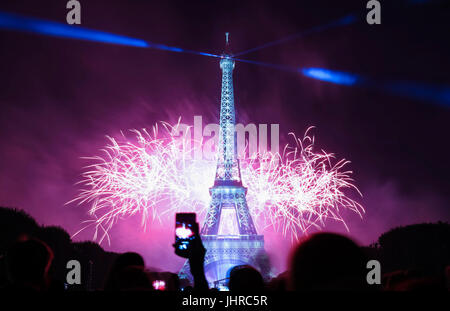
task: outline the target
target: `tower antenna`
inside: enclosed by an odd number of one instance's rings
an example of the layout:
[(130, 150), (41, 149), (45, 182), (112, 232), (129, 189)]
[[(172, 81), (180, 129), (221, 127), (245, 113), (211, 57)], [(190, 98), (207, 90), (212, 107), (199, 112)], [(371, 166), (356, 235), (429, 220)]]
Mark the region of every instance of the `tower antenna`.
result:
[(228, 56), (231, 56), (232, 55), (230, 47), (229, 32), (226, 32), (225, 35), (226, 43), (224, 51), (223, 55), (224, 54)]

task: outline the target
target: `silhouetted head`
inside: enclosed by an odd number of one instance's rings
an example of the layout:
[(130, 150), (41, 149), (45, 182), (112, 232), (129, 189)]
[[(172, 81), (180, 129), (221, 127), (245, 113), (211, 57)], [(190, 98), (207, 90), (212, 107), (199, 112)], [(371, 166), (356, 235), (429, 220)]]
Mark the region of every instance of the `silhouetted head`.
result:
[(366, 268), (367, 260), (362, 250), (352, 240), (340, 235), (328, 233), (318, 233), (303, 241), (295, 250), (291, 259), (290, 276), (290, 287), (294, 290), (360, 290), (367, 289), (366, 274)]
[(286, 291), (288, 286), (287, 285), (289, 277), (289, 273), (290, 272), (286, 271), (271, 279), (266, 286), (268, 290), (273, 291), (282, 291), (282, 292)]
[(118, 273), (116, 282), (117, 288), (115, 289), (123, 291), (137, 290), (141, 291), (142, 290), (148, 291), (146, 290), (153, 290), (152, 286), (151, 281), (147, 273), (144, 268), (145, 267), (139, 266), (127, 266)]
[(259, 291), (264, 290), (264, 282), (262, 277), (260, 273), (254, 268), (248, 265), (243, 265), (239, 266), (236, 266), (230, 270), (230, 277), (228, 285), (230, 291)]
[(129, 266), (139, 266), (144, 267), (145, 265), (144, 260), (140, 254), (133, 252), (125, 252), (127, 253), (120, 254), (115, 260), (113, 268), (119, 270), (120, 270)]
[(105, 286), (105, 290), (120, 290), (119, 278), (120, 274), (128, 267), (140, 267), (143, 269), (145, 266), (144, 260), (140, 254), (132, 252), (125, 252), (127, 253), (120, 254), (115, 260), (109, 272)]
[(6, 255), (6, 267), (9, 280), (15, 286), (23, 287), (38, 290), (43, 290), (47, 288), (48, 284), (48, 271), (53, 259), (53, 251), (43, 242), (36, 239), (29, 239), (16, 242), (8, 251)]

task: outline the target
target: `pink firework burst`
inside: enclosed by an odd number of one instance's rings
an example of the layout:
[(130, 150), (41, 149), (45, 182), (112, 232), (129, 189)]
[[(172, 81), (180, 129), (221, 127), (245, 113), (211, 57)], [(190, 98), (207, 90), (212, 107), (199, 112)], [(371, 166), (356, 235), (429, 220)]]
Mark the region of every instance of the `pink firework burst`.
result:
[(349, 209), (361, 216), (365, 211), (359, 203), (347, 196), (346, 190), (354, 190), (357, 194), (362, 195), (353, 183), (351, 176), (352, 172), (344, 169), (349, 162), (345, 160), (336, 161), (334, 155), (323, 151), (314, 153), (314, 137), (308, 134), (313, 127), (309, 127), (303, 138), (298, 138), (292, 133), (290, 134), (295, 142), (293, 145), (286, 145), (282, 154), (268, 154), (257, 155), (256, 160), (244, 161), (243, 179), (248, 186), (248, 199), (252, 215), (257, 219), (257, 223), (273, 227), (285, 235), (290, 234), (292, 238), (298, 239), (298, 232), (306, 233), (311, 227), (323, 228), (326, 219), (332, 219), (342, 222), (348, 231), (348, 228), (340, 214), (340, 210)]
[[(119, 140), (108, 136), (109, 144), (102, 150), (104, 155), (86, 158), (94, 163), (87, 166), (80, 182), (82, 189), (77, 197), (68, 203), (90, 204), (89, 214), (91, 218), (82, 230), (89, 226), (95, 226), (94, 239), (104, 240), (109, 238), (108, 232), (118, 220), (136, 214), (141, 214), (143, 229), (151, 221), (169, 219), (176, 212), (194, 211), (203, 219), (209, 205), (209, 189), (213, 184), (216, 166), (215, 160), (195, 159), (192, 155), (196, 148), (201, 148), (201, 142), (193, 143), (190, 137), (173, 135), (178, 127), (163, 123), (164, 134), (160, 135), (156, 124), (151, 131), (144, 130), (132, 130), (133, 142), (124, 135)], [(344, 160), (336, 161), (333, 155), (325, 152), (314, 152), (314, 137), (309, 135), (310, 127), (301, 140), (292, 134), (295, 144), (286, 146), (281, 154), (263, 153), (241, 160), (241, 166), (243, 182), (248, 189), (247, 198), (250, 212), (259, 230), (270, 226), (295, 240), (302, 233), (307, 233), (311, 227), (323, 228), (326, 219), (339, 220), (348, 229), (340, 214), (341, 209), (350, 209), (361, 216), (364, 210), (360, 204), (346, 195), (348, 189), (360, 194), (351, 177), (352, 172), (344, 169), (348, 162)]]

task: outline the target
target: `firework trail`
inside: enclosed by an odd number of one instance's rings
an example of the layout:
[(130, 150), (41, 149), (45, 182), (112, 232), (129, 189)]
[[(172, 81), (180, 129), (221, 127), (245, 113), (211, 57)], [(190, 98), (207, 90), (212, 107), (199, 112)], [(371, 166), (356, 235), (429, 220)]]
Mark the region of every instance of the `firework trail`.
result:
[[(94, 238), (102, 242), (105, 238), (109, 240), (108, 232), (118, 220), (137, 214), (141, 215), (144, 230), (149, 221), (161, 221), (177, 212), (196, 212), (201, 220), (206, 213), (210, 202), (209, 190), (214, 180), (216, 165), (216, 160), (196, 159), (192, 156), (197, 148), (202, 148), (202, 142), (193, 142), (187, 130), (184, 135), (177, 136), (179, 123), (174, 126), (162, 122), (164, 136), (159, 133), (158, 124), (150, 131), (144, 130), (131, 130), (134, 142), (123, 134), (120, 140), (108, 136), (109, 143), (102, 151), (104, 156), (88, 157), (94, 163), (87, 166), (80, 182), (82, 189), (76, 198), (68, 203), (89, 204), (91, 220), (85, 221), (87, 225), (74, 235), (90, 226), (95, 226)], [(311, 227), (322, 228), (326, 219), (339, 220), (348, 229), (339, 213), (341, 209), (350, 209), (361, 216), (364, 211), (363, 207), (344, 193), (345, 190), (352, 189), (360, 194), (350, 177), (352, 172), (343, 170), (349, 162), (344, 160), (335, 161), (333, 155), (323, 151), (314, 153), (314, 137), (309, 135), (310, 127), (301, 139), (292, 134), (295, 144), (286, 146), (281, 154), (268, 152), (241, 159), (241, 167), (243, 182), (248, 189), (247, 199), (250, 212), (259, 230), (271, 227), (296, 240), (300, 233), (306, 233)]]
[(256, 160), (247, 161), (243, 173), (243, 179), (248, 186), (248, 199), (251, 213), (256, 217), (258, 225), (262, 223), (266, 226), (273, 226), (277, 231), (281, 231), (285, 235), (290, 234), (292, 239), (297, 239), (299, 231), (305, 233), (312, 227), (323, 228), (325, 219), (332, 219), (342, 222), (348, 231), (348, 228), (340, 215), (340, 209), (349, 209), (361, 216), (364, 210), (360, 204), (346, 195), (345, 190), (352, 189), (361, 195), (351, 177), (352, 172), (343, 169), (350, 162), (344, 160), (334, 161), (334, 155), (323, 151), (314, 153), (314, 137), (308, 134), (313, 127), (309, 127), (303, 138), (297, 138), (294, 134), (290, 134), (295, 141), (295, 145), (286, 145), (282, 154), (271, 154), (259, 155)]

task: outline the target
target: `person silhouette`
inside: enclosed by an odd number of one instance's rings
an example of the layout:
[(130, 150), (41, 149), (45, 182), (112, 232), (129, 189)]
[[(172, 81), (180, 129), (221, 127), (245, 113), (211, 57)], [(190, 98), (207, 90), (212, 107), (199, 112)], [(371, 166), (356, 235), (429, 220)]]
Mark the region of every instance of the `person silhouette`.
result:
[(230, 291), (236, 291), (240, 292), (245, 291), (262, 291), (266, 288), (262, 277), (259, 271), (249, 265), (241, 265), (233, 267), (230, 271), (230, 278), (228, 283), (228, 287)]
[(44, 291), (48, 290), (50, 283), (48, 272), (54, 257), (53, 252), (44, 242), (34, 238), (25, 238), (12, 245), (6, 254), (6, 266), (7, 276), (10, 283), (9, 289), (37, 291)]
[[(144, 260), (140, 254), (133, 252), (125, 252), (127, 253), (120, 254), (115, 260), (110, 270), (104, 287), (105, 291), (113, 291), (120, 290), (121, 286), (120, 282), (123, 278), (133, 274), (133, 271), (136, 276), (139, 272), (135, 270), (139, 267), (143, 269), (145, 268), (145, 264)], [(131, 267), (136, 268), (126, 271), (129, 273), (123, 273), (126, 268)]]
[(341, 235), (329, 233), (317, 233), (300, 243), (295, 249), (291, 258), (289, 284), (290, 290), (365, 290), (369, 288), (366, 279), (366, 267), (367, 259), (361, 248), (350, 239)]

